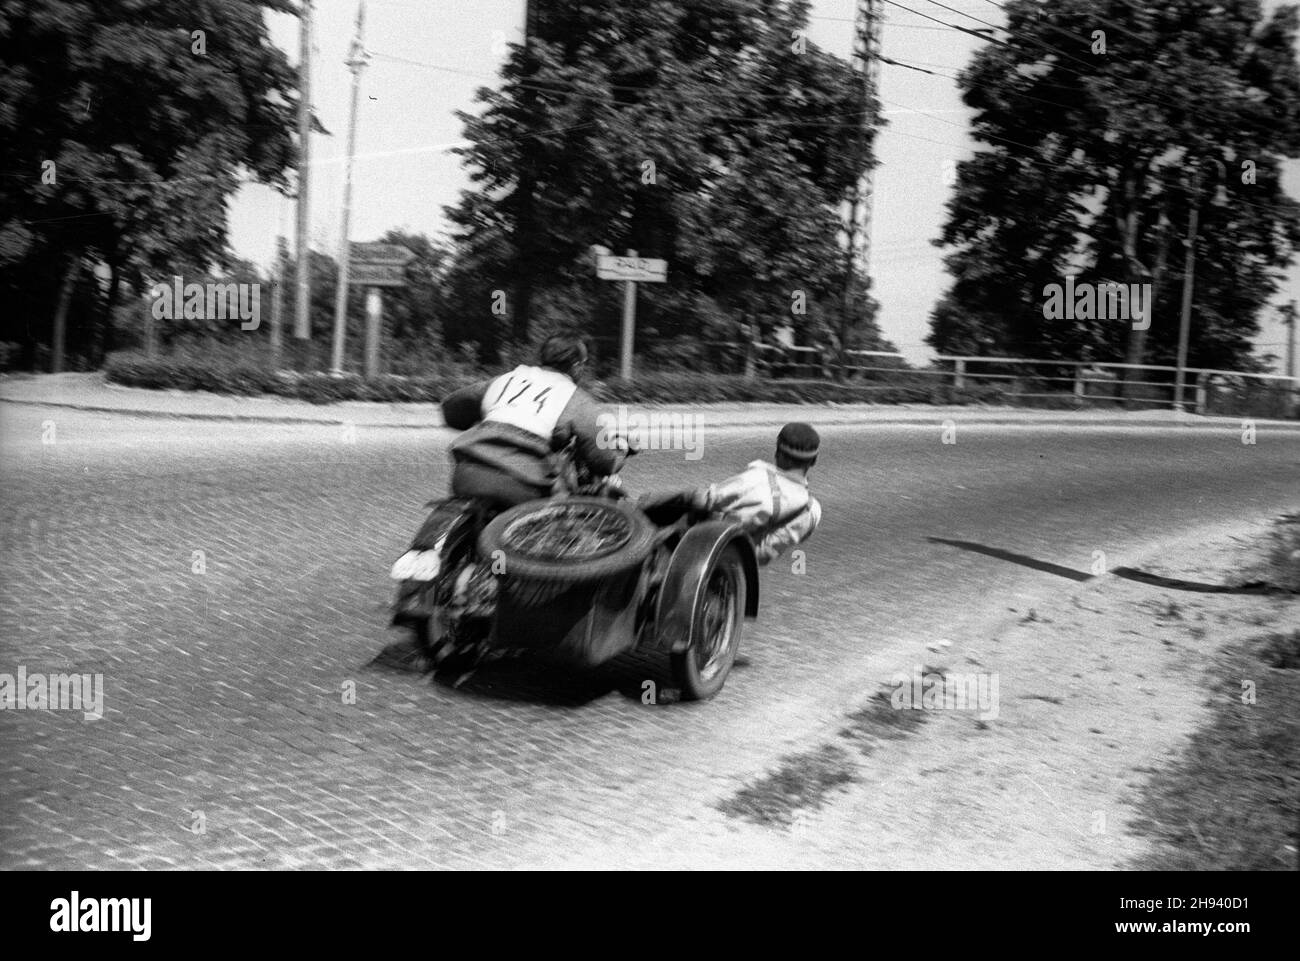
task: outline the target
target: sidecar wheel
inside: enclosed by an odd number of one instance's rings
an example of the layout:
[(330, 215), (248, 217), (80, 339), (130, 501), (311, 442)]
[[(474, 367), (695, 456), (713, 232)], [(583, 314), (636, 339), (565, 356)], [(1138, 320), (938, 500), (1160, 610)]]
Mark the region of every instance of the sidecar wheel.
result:
[(725, 683), (738, 651), (745, 610), (746, 582), (743, 560), (736, 546), (729, 546), (717, 559), (704, 576), (704, 589), (692, 615), (691, 643), (685, 651), (672, 655), (672, 667), (674, 678), (686, 700), (706, 700), (717, 694)]

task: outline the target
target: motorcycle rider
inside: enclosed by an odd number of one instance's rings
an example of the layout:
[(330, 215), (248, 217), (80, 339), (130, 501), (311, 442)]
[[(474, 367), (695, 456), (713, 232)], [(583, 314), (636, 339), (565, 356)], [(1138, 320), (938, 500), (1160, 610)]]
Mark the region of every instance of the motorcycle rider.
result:
[(522, 365), (495, 378), (455, 392), (441, 402), (446, 425), (466, 431), (450, 445), (453, 458), (452, 492), (455, 496), (477, 498), (500, 510), (550, 495), (557, 475), (552, 455), (573, 443), (574, 457), (596, 477), (613, 476), (622, 466), (625, 448), (598, 444), (597, 402), (577, 385), (589, 359), (586, 345), (578, 335), (560, 333), (549, 336), (541, 345), (537, 366)]

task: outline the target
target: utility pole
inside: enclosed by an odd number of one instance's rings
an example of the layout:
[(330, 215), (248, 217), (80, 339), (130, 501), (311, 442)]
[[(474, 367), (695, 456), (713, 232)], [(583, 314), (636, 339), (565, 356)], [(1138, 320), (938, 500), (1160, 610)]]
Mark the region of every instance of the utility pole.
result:
[(857, 0), (855, 15), (852, 67), (862, 80), (863, 113), (859, 135), (860, 158), (863, 165), (858, 181), (850, 188), (846, 200), (846, 271), (841, 332), (841, 349), (847, 349), (848, 336), (856, 316), (855, 281), (857, 277), (868, 278), (870, 269), (871, 227), (874, 185), (872, 168), (867, 161), (867, 154), (872, 142), (872, 134), (868, 114), (868, 105), (878, 88), (881, 26), (880, 0)]
[[(350, 251), (349, 236), (352, 190), (352, 178), (355, 147), (361, 71), (367, 63), (364, 45), (364, 25), (365, 1), (361, 0), (358, 7), (356, 30), (346, 65), (352, 73), (351, 99), (344, 183), (338, 281), (336, 294), (335, 319), (331, 373), (336, 376), (343, 374), (344, 350), (346, 334)], [(378, 348), (369, 343), (371, 326), (367, 323), (367, 357)]]
[(310, 225), (311, 99), (310, 88), (313, 0), (301, 0), (299, 12), (300, 22), (300, 42), (298, 127), (299, 143), (296, 216), (297, 290), (294, 337), (304, 340), (310, 339)]
[[(515, 227), (516, 249), (514, 268), (515, 280), (510, 333), (517, 344), (524, 345), (528, 341), (532, 299), (537, 226), (536, 207), (536, 172), (534, 168), (535, 147), (523, 146), (517, 190), (520, 199)], [(543, 0), (525, 0), (524, 50), (523, 79), (531, 85), (537, 64), (534, 37), (538, 29), (538, 4)], [(538, 97), (532, 86), (525, 86), (521, 93), (524, 121), (528, 131), (523, 134), (523, 145), (529, 144), (528, 136), (535, 124), (535, 114)]]

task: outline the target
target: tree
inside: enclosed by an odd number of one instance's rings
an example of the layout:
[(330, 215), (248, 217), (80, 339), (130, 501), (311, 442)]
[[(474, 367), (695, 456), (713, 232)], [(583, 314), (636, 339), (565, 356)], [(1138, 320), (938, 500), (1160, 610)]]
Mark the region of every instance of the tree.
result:
[[(959, 79), (965, 103), (976, 111), (973, 135), (988, 146), (959, 166), (957, 186), (939, 244), (959, 248), (946, 259), (955, 284), (935, 310), (928, 342), (941, 350), (981, 349), (1049, 357), (1124, 357), (1129, 363), (1170, 362), (1176, 349), (1185, 227), (1193, 204), (1201, 214), (1190, 356), (1194, 365), (1225, 367), (1244, 361), (1263, 309), (1300, 244), (1300, 204), (1283, 194), (1278, 175), (1282, 158), (1300, 156), (1300, 70), (1295, 61), (1296, 7), (1282, 7), (1266, 18), (1257, 0), (1174, 0), (1144, 9), (1129, 0), (1013, 0), (1006, 4), (1008, 36), (985, 45)], [(1155, 298), (1150, 327), (1096, 319), (1048, 321), (1043, 318), (1044, 285), (1061, 282), (1067, 273), (1082, 281), (1151, 284)]]
[[(801, 40), (810, 4), (772, 0), (652, 0), (634, 5), (605, 0), (534, 0), (529, 49), (516, 47), (502, 71), (502, 87), (480, 90), (481, 115), (462, 114), (470, 145), (462, 150), (476, 186), (447, 214), (457, 228), (458, 254), (449, 279), (458, 303), (457, 335), (470, 333), (490, 351), (498, 346), (505, 328), (521, 344), (552, 323), (584, 323), (592, 329), (614, 329), (619, 292), (593, 280), (589, 249), (594, 244), (670, 260), (669, 283), (642, 286), (639, 325), (665, 338), (704, 334), (720, 306), (734, 329), (745, 318), (764, 328), (787, 316), (810, 337), (827, 325), (817, 319), (839, 301), (843, 286), (843, 256), (837, 245), (840, 199), (870, 158), (854, 133), (879, 113), (846, 63)], [(492, 308), (501, 302), (495, 291), (512, 293), (512, 326)], [(799, 290), (814, 309), (791, 316), (792, 296)]]
[(442, 343), (442, 289), (449, 258), (448, 249), (424, 235), (393, 229), (384, 234), (379, 242), (402, 245), (416, 255), (406, 268), (407, 286), (385, 291), (385, 312), (386, 339), (413, 349), (418, 344), (438, 345)]
[[(107, 349), (108, 321), (124, 278), (136, 289), (149, 273), (165, 273), (175, 263), (209, 266), (227, 263), (226, 201), (246, 176), (282, 188), (295, 149), (291, 138), (295, 77), (283, 53), (269, 43), (263, 11), (293, 12), (289, 0), (211, 0), (181, 5), (161, 0), (35, 0), (0, 8), (0, 172), (0, 292), (25, 304), (25, 314), (48, 314), (52, 304), (61, 304), (56, 321), (65, 317), (68, 298), (60, 296), (92, 261), (107, 265), (110, 279), (96, 326), (87, 336), (87, 350), (97, 358)], [(4, 336), (32, 341), (42, 336), (39, 330), (11, 328)]]

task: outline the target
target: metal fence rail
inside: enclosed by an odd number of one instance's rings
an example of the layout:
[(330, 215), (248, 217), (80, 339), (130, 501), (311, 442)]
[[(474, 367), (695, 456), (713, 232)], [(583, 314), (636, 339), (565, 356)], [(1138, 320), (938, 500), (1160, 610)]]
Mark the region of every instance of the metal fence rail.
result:
[[(867, 381), (941, 383), (960, 391), (983, 385), (999, 385), (1001, 395), (1011, 399), (1071, 401), (1080, 404), (1113, 402), (1175, 407), (1176, 366), (963, 355), (938, 355), (930, 369), (910, 368), (898, 352), (857, 350), (845, 351), (846, 363), (822, 348), (711, 340), (716, 357), (729, 372), (783, 379), (845, 379), (865, 387)], [(1217, 412), (1234, 413), (1247, 407), (1263, 408), (1269, 416), (1300, 416), (1300, 379), (1282, 375), (1207, 368), (1185, 368), (1190, 408), (1198, 413)]]
[[(1072, 396), (1078, 401), (1135, 401), (1173, 407), (1178, 405), (1174, 396), (1177, 367), (1164, 365), (1139, 365), (1115, 362), (1075, 361), (947, 355), (938, 355), (936, 362), (950, 366), (953, 386), (960, 389), (971, 383), (990, 381), (1011, 382), (1006, 396), (1029, 398)], [(1201, 414), (1221, 405), (1226, 398), (1235, 394), (1272, 394), (1280, 416), (1291, 416), (1300, 397), (1300, 380), (1284, 375), (1202, 368), (1185, 368), (1185, 374), (1193, 390), (1192, 410)], [(1069, 384), (1068, 390), (1044, 391), (1035, 388), (1053, 384)], [(1121, 374), (1129, 371), (1140, 371), (1141, 381)], [(989, 366), (1012, 372), (993, 372), (975, 368)], [(1065, 374), (1043, 372), (1043, 368), (1069, 371)], [(1135, 393), (1132, 388), (1148, 388)]]

